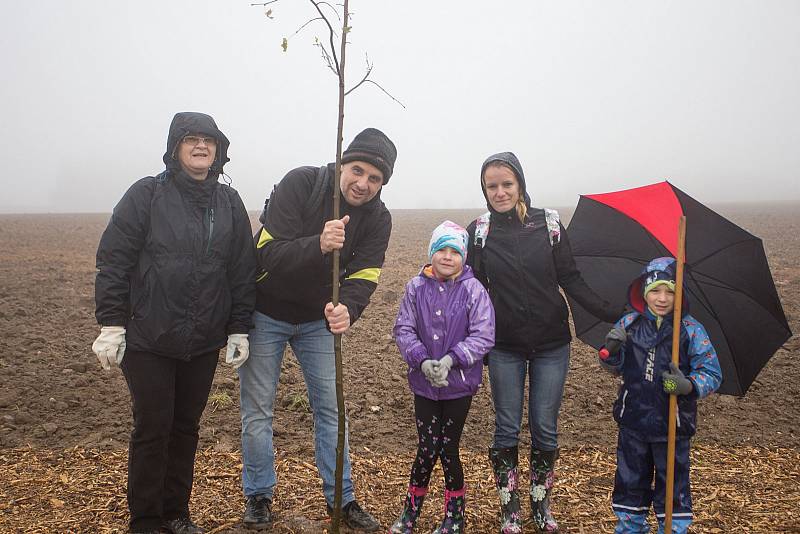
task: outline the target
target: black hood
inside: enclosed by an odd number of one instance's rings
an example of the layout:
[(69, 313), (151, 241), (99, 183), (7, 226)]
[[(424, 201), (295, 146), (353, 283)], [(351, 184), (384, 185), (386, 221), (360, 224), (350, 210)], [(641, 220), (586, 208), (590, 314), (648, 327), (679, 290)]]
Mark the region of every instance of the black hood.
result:
[(531, 209), (531, 200), (528, 194), (523, 170), (517, 157), (511, 152), (501, 152), (488, 157), (484, 162), (481, 168), (481, 189), (487, 202), (488, 209), (493, 212), (495, 211), (490, 204), (483, 185), (483, 177), (486, 167), (493, 162), (501, 162), (511, 167), (516, 175), (526, 206)]
[(209, 171), (209, 177), (216, 177), (222, 172), (224, 164), (231, 160), (226, 156), (230, 141), (218, 128), (213, 118), (207, 114), (196, 112), (179, 112), (174, 117), (170, 126), (167, 142), (167, 147), (163, 159), (168, 170), (175, 172), (182, 170), (180, 164), (174, 155), (177, 145), (183, 137), (189, 134), (200, 134), (214, 137), (217, 141), (216, 157)]

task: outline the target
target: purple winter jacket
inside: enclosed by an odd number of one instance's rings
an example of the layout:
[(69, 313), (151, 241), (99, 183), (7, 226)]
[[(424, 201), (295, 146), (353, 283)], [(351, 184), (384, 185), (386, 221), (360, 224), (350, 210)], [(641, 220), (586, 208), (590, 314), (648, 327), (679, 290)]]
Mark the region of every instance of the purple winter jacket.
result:
[[(494, 346), (495, 330), (495, 319), (493, 306), (486, 290), (474, 276), (470, 267), (465, 265), (461, 274), (454, 280), (439, 281), (433, 275), (430, 266), (425, 266), (420, 273), (407, 283), (394, 328), (394, 336), (401, 354), (409, 366), (408, 381), (413, 393), (434, 400), (453, 399), (475, 394), (482, 380), (482, 358)], [(427, 359), (438, 360), (449, 353), (454, 362), (447, 378), (448, 386), (439, 388), (433, 387), (424, 376), (420, 366)]]

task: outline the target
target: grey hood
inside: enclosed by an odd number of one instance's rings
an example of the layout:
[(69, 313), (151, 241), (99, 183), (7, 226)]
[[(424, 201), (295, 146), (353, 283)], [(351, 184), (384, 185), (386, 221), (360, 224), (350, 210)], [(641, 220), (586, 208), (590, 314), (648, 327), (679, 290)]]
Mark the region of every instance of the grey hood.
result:
[(486, 167), (493, 162), (501, 162), (511, 167), (516, 175), (526, 206), (531, 209), (531, 200), (528, 194), (523, 170), (519, 161), (513, 152), (502, 152), (493, 155), (487, 158), (482, 165), (480, 174), (481, 180), (481, 189), (486, 199), (489, 210), (493, 212), (495, 211), (490, 204), (483, 185), (483, 177)]

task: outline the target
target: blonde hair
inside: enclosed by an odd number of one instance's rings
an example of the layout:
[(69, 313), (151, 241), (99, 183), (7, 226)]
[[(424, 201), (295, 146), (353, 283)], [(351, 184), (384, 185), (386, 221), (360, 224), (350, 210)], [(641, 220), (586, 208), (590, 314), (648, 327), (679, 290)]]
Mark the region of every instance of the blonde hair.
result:
[(490, 167), (504, 167), (511, 171), (517, 183), (519, 196), (515, 209), (518, 217), (521, 223), (524, 223), (527, 213), (527, 206), (525, 203), (524, 193), (521, 187), (519, 178), (514, 168), (505, 162), (499, 160), (495, 160), (486, 165), (484, 169), (484, 174), (481, 175), (481, 184), (485, 194), (486, 191), (485, 176), (485, 170)]

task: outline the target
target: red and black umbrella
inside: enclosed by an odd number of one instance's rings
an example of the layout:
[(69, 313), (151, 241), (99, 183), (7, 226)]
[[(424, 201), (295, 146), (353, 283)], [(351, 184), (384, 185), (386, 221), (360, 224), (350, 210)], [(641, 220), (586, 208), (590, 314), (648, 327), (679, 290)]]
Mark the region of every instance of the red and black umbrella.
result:
[[(686, 258), (684, 280), (685, 309), (704, 325), (717, 351), (723, 373), (723, 381), (719, 393), (743, 396), (767, 361), (792, 335), (781, 305), (770, 271), (761, 240), (698, 202), (667, 181), (646, 186), (617, 192), (581, 196), (568, 228), (573, 255), (585, 280), (600, 296), (621, 308), (627, 299), (627, 287), (652, 258), (677, 255), (679, 216), (686, 215)], [(601, 347), (610, 325), (593, 316), (570, 298), (577, 336), (593, 347)]]

